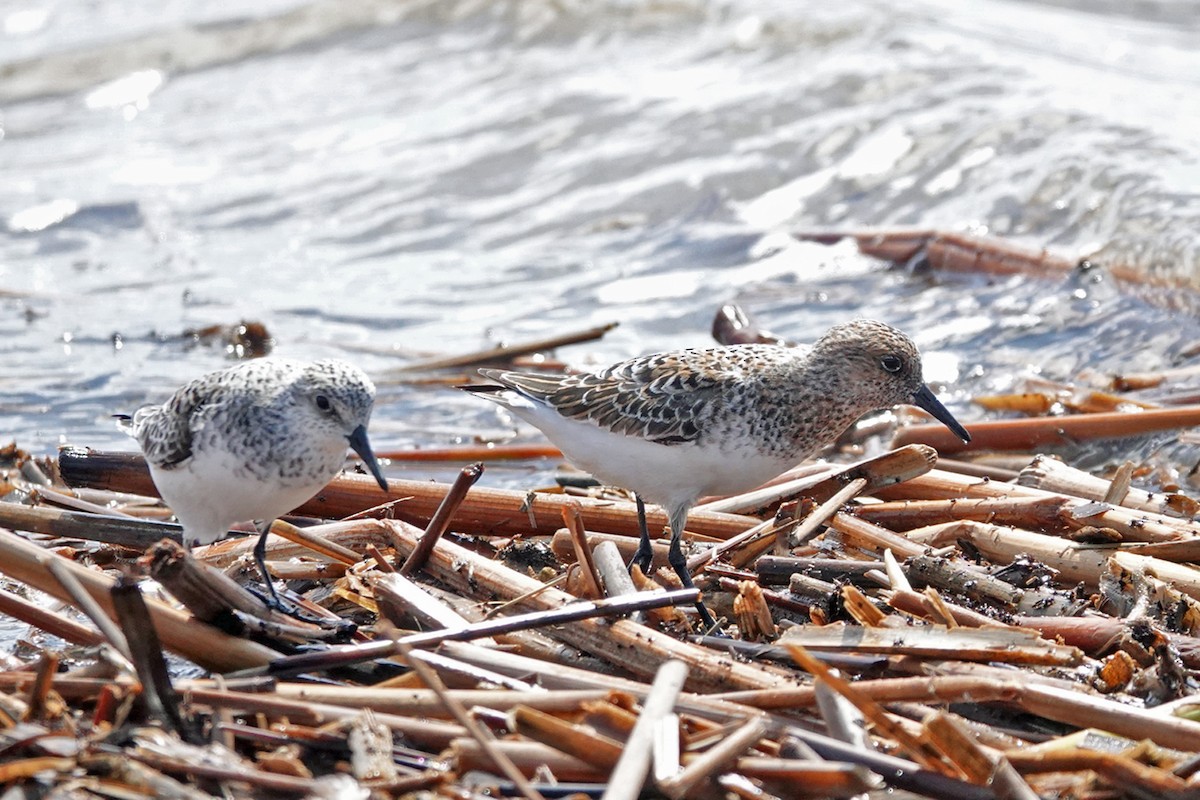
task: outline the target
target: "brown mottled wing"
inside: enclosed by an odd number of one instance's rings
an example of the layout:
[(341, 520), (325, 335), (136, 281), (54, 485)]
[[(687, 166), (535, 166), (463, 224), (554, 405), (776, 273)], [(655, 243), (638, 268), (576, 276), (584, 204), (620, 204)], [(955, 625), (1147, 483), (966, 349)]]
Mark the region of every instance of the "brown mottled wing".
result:
[(619, 363), (599, 372), (561, 377), (542, 376), (496, 370), (480, 370), (484, 375), (511, 389), (552, 407), (564, 417), (589, 420), (608, 430), (668, 445), (695, 441), (704, 434), (705, 425), (726, 393), (723, 389), (731, 382), (745, 380), (742, 361), (733, 355), (738, 348), (712, 350), (687, 350), (649, 356)]

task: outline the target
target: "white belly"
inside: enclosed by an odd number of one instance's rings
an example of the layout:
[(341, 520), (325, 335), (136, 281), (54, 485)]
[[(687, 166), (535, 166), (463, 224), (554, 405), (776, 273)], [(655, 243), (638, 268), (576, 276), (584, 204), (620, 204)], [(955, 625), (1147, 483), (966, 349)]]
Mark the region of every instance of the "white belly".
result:
[(185, 542), (206, 544), (224, 537), (233, 523), (262, 520), (272, 520), (292, 510), (314, 496), (327, 482), (309, 479), (285, 484), (276, 480), (266, 480), (238, 473), (233, 456), (223, 450), (194, 455), (186, 464), (170, 470), (151, 466), (152, 477), (160, 493), (183, 527)]
[(647, 501), (670, 509), (692, 505), (700, 496), (734, 494), (755, 488), (794, 465), (794, 460), (763, 455), (751, 446), (724, 449), (687, 443), (665, 445), (605, 430), (589, 422), (568, 419), (540, 406), (529, 408), (510, 406), (513, 411), (541, 429), (572, 464), (591, 473), (602, 482), (634, 491)]

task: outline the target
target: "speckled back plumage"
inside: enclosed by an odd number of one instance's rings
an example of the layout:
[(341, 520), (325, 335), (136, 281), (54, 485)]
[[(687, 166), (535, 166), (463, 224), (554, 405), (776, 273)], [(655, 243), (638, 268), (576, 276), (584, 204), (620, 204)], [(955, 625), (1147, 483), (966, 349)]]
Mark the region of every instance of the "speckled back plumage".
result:
[(247, 457), (247, 473), (262, 477), (271, 474), (295, 477), (306, 471), (327, 474), (326, 464), (307, 464), (305, 456), (312, 450), (314, 433), (327, 432), (341, 456), (345, 454), (344, 435), (336, 426), (322, 424), (317, 414), (300, 430), (295, 411), (302, 399), (324, 390), (350, 414), (366, 419), (370, 416), (374, 398), (374, 386), (362, 372), (346, 363), (331, 359), (307, 363), (278, 359), (251, 361), (202, 376), (182, 386), (163, 404), (143, 407), (134, 414), (131, 431), (151, 466), (169, 470), (184, 464), (197, 449), (218, 446), (237, 456)]
[[(693, 444), (727, 449), (752, 443), (766, 455), (798, 460), (834, 440), (849, 424), (869, 411), (907, 402), (922, 384), (920, 353), (908, 337), (892, 327), (870, 320), (858, 320), (835, 327), (813, 345), (790, 348), (768, 345), (748, 345), (662, 353), (624, 361), (594, 373), (550, 377), (495, 370), (480, 370), (492, 380), (551, 408), (564, 417), (589, 422), (605, 430), (665, 445)], [(880, 361), (884, 356), (899, 359), (897, 372), (883, 370)]]
[(254, 520), (269, 522), (309, 499), (343, 468), (349, 446), (359, 451), (382, 483), (364, 434), (373, 406), (374, 386), (362, 372), (345, 362), (328, 360), (306, 363), (275, 359), (249, 361), (193, 380), (176, 391), (164, 404), (139, 409), (128, 429), (141, 446), (157, 488), (185, 529), (185, 542), (207, 543), (223, 537), (233, 523)]

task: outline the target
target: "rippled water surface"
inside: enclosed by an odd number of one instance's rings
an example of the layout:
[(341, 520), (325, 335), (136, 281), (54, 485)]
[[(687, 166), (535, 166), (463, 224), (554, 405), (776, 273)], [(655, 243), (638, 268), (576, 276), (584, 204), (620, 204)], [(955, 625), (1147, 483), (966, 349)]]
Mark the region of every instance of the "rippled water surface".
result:
[[(382, 381), (416, 354), (453, 353), (620, 320), (606, 339), (559, 353), (580, 366), (671, 347), (708, 344), (711, 318), (722, 302), (737, 301), (767, 327), (802, 341), (856, 314), (878, 317), (909, 330), (928, 353), (927, 373), (964, 421), (983, 415), (965, 402), (973, 394), (1006, 390), (1029, 373), (1069, 381), (1083, 372), (1145, 371), (1194, 363), (1200, 200), (1200, 128), (1191, 109), (1200, 88), (1200, 6), (1167, 1), (1124, 4), (927, 0), (913, 2), (339, 3), (31, 2), (0, 7), (0, 435), (36, 452), (52, 452), (59, 442), (130, 448), (111, 419), (228, 360), (221, 348), (186, 344), (184, 330), (247, 319), (265, 323), (281, 356), (352, 358), (384, 383), (373, 432), (379, 449), (447, 444), (505, 427), (492, 407), (451, 391)], [(842, 246), (797, 242), (792, 230), (912, 225), (1001, 236), (1075, 258), (1087, 255), (1187, 289), (1137, 299), (1097, 273), (1034, 280), (891, 270)]]

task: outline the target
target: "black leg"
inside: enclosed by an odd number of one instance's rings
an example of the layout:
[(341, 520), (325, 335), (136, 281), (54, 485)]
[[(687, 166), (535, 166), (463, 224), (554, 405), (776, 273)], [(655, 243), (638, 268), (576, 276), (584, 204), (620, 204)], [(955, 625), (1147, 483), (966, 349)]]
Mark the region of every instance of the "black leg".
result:
[(653, 551), (649, 535), (644, 501), (639, 495), (635, 494), (640, 530), (640, 538), (638, 547), (630, 563), (630, 569), (635, 565), (640, 567), (643, 573), (649, 574), (653, 558)]
[[(677, 528), (673, 523), (672, 536), (669, 549), (668, 559), (669, 563), (676, 573), (685, 588), (694, 588), (694, 584), (688, 570), (686, 560), (681, 548), (682, 520)], [(695, 608), (701, 617), (706, 633), (717, 628), (716, 621), (701, 600), (697, 600)]]
[(273, 519), (259, 523), (259, 537), (253, 551), (254, 558), (263, 580), (271, 596), (268, 606), (277, 611), (284, 611), (283, 605), (273, 583), (271, 576), (267, 570), (265, 556), (266, 541)]

